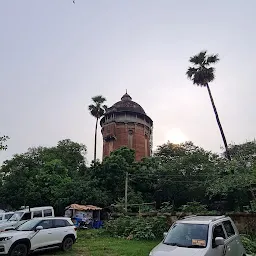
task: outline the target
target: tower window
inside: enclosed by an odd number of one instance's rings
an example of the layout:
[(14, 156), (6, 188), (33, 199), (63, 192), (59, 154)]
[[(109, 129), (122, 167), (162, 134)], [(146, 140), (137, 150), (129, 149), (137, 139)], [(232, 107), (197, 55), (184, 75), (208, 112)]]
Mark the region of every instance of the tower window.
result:
[(113, 150), (113, 140), (109, 142), (109, 155)]
[(131, 148), (133, 147), (133, 132), (134, 131), (130, 130), (128, 132), (128, 147)]
[(145, 135), (145, 157), (149, 156), (148, 155), (148, 137), (146, 133)]

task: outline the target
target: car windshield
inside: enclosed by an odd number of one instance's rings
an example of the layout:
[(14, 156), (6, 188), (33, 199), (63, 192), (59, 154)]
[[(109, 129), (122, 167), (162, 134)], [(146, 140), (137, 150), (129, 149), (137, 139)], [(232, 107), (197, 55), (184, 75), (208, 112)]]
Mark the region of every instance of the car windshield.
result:
[(39, 220), (35, 218), (36, 219), (29, 220), (19, 226), (18, 226), (16, 230), (21, 231), (29, 231), (33, 230), (33, 229), (39, 222)]
[(182, 247), (195, 248), (204, 248), (207, 246), (208, 238), (208, 225), (204, 224), (195, 224), (181, 223), (177, 223), (172, 226), (172, 227), (165, 238), (163, 243), (169, 245)]
[(24, 213), (25, 212), (16, 212), (7, 220), (10, 221), (19, 221)]

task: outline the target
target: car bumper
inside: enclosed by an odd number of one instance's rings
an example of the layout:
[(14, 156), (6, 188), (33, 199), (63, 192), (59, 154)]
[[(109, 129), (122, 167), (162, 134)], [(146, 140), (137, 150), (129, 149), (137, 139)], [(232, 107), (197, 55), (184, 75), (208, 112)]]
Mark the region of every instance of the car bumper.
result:
[(10, 240), (8, 241), (2, 242), (1, 240), (0, 245), (0, 256), (4, 255), (8, 255), (10, 247), (11, 247), (12, 243), (12, 241)]
[(9, 246), (8, 248), (4, 245), (0, 245), (0, 254), (1, 256), (4, 255), (8, 255)]

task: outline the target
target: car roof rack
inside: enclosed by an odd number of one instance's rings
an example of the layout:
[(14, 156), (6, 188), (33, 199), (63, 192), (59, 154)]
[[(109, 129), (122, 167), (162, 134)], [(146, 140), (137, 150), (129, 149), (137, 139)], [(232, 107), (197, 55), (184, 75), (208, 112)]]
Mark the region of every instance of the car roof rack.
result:
[(222, 216), (217, 216), (211, 220), (212, 222), (226, 217), (225, 215), (220, 215)]
[(190, 215), (186, 216), (180, 219), (186, 219), (190, 218), (197, 217), (197, 215)]

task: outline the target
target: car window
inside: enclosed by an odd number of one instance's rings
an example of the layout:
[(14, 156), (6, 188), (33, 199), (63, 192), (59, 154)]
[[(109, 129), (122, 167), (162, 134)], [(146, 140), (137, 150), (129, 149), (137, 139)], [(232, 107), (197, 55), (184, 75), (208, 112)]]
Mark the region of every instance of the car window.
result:
[(41, 221), (38, 225), (38, 226), (42, 226), (44, 230), (45, 229), (53, 228), (53, 221), (51, 220), (45, 220)]
[(21, 220), (30, 220), (31, 218), (31, 212), (29, 212), (25, 213), (22, 217)]
[(233, 227), (230, 221), (225, 221), (224, 220), (223, 225), (226, 231), (228, 237), (232, 237), (231, 236), (235, 235), (235, 232)]
[(55, 219), (54, 221), (54, 225), (56, 228), (69, 226), (71, 225), (67, 225), (67, 221), (62, 219)]
[(221, 237), (225, 239), (226, 239), (225, 233), (223, 229), (222, 225), (218, 225), (214, 227), (213, 234), (213, 239), (215, 239), (217, 237)]
[(70, 221), (65, 220), (66, 226), (72, 226), (74, 225), (69, 222)]
[(33, 214), (34, 219), (35, 218), (42, 217), (42, 211), (34, 211)]
[(44, 213), (44, 217), (47, 217), (52, 216), (52, 210), (51, 209), (47, 209), (43, 211)]
[(7, 220), (11, 217), (12, 217), (13, 214), (6, 214), (5, 216), (5, 220), (6, 218)]
[(19, 211), (21, 212), (16, 212), (11, 216), (13, 217), (9, 218), (8, 222), (9, 221), (19, 221), (21, 217), (24, 213), (25, 212)]
[(37, 226), (39, 222), (39, 220), (35, 218), (36, 219), (29, 220), (22, 224), (17, 227), (17, 230), (20, 231), (30, 231), (34, 229), (36, 225)]
[(0, 220), (2, 220), (3, 216), (0, 215)]

